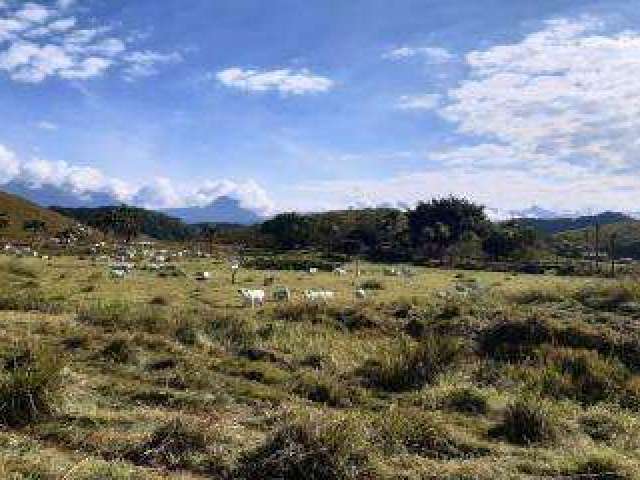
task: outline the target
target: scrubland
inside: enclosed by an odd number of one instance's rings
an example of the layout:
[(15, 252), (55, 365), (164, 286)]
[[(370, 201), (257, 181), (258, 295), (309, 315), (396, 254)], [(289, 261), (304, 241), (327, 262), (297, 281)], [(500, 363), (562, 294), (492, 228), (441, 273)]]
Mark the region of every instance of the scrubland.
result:
[[(185, 261), (180, 266), (186, 276), (160, 278), (155, 272), (137, 271), (124, 280), (110, 279), (104, 266), (74, 257), (24, 260), (0, 257), (0, 478), (105, 480), (154, 479), (429, 479), (640, 478), (640, 285), (629, 278), (617, 280), (415, 269), (412, 277), (385, 277), (384, 266), (365, 264), (361, 278), (323, 273), (277, 272), (274, 285), (286, 285), (295, 293), (290, 303), (270, 303), (254, 310), (243, 306), (237, 288), (262, 286), (272, 272), (242, 269), (233, 286), (226, 264), (200, 260)], [(336, 300), (325, 304), (305, 304), (299, 292), (312, 287), (336, 290)], [(192, 278), (201, 269), (214, 273), (211, 282), (198, 282)], [(355, 300), (354, 289), (369, 286), (367, 300)]]

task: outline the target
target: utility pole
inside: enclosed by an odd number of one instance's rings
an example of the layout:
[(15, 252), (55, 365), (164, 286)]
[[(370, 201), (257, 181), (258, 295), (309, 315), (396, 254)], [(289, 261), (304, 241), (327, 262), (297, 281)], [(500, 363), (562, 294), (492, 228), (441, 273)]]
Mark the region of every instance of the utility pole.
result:
[(611, 267), (611, 277), (615, 279), (615, 250), (617, 235), (615, 232), (611, 234), (610, 239), (610, 247)]
[(596, 220), (595, 227), (595, 251), (596, 271), (598, 272), (600, 271), (600, 267), (599, 262), (600, 258), (599, 251), (600, 227), (599, 223)]

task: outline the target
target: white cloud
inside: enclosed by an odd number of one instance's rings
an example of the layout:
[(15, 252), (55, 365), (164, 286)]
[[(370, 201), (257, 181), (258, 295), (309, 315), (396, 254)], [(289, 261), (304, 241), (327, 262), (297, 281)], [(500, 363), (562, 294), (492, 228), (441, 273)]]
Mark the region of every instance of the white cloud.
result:
[[(442, 116), (457, 125), (459, 131), (513, 152), (513, 168), (546, 169), (554, 166), (557, 174), (575, 165), (603, 175), (624, 171), (637, 173), (640, 169), (640, 159), (637, 155), (640, 124), (640, 81), (640, 36), (639, 32), (605, 33), (603, 25), (591, 18), (578, 21), (556, 20), (548, 23), (544, 30), (529, 35), (520, 42), (469, 53), (466, 58), (471, 71), (469, 78), (448, 93), (448, 104), (441, 109)], [(480, 152), (479, 161), (487, 157)], [(449, 156), (455, 157), (455, 149)]]
[(176, 52), (168, 54), (164, 54), (148, 51), (142, 52), (133, 52), (125, 56), (125, 60), (128, 64), (125, 70), (125, 74), (128, 79), (132, 79), (151, 76), (156, 74), (160, 65), (174, 64), (183, 61), (182, 55)]
[(42, 23), (46, 21), (53, 13), (46, 7), (39, 4), (33, 3), (26, 3), (22, 8), (15, 13), (15, 17), (16, 19), (31, 23)]
[(275, 207), (267, 192), (253, 180), (239, 182), (228, 180), (206, 180), (193, 184), (180, 184), (165, 178), (158, 178), (144, 184), (136, 184), (119, 179), (109, 177), (98, 169), (92, 167), (71, 165), (63, 161), (56, 162), (40, 158), (22, 161), (10, 150), (0, 144), (0, 185), (15, 181), (34, 188), (51, 186), (60, 189), (81, 199), (96, 194), (105, 194), (117, 200), (150, 208), (169, 208), (191, 206), (205, 206), (222, 196), (228, 196), (238, 199), (242, 206), (266, 215), (272, 213)]
[(219, 82), (228, 87), (236, 88), (250, 92), (256, 92), (277, 91), (284, 95), (300, 95), (310, 93), (326, 92), (334, 86), (334, 82), (328, 78), (316, 75), (305, 69), (294, 71), (287, 69), (282, 69), (266, 71), (239, 68), (235, 67), (218, 72), (216, 76)]
[(409, 95), (401, 96), (397, 104), (397, 108), (404, 110), (433, 110), (440, 106), (442, 96), (438, 94), (423, 94), (419, 95)]
[(132, 49), (130, 44), (136, 40), (128, 34), (127, 40), (113, 33), (113, 28), (109, 26), (99, 25), (88, 28), (78, 25), (77, 17), (69, 16), (66, 11), (71, 8), (75, 2), (67, 0), (58, 2), (56, 7), (48, 7), (38, 3), (30, 2), (14, 8), (7, 7), (0, 11), (0, 71), (4, 71), (15, 81), (29, 83), (39, 83), (51, 77), (73, 80), (85, 80), (103, 75), (107, 70), (119, 68), (126, 79), (156, 74), (160, 65), (179, 61), (182, 57), (177, 53), (161, 53), (150, 51), (139, 52)]
[(394, 60), (401, 60), (415, 57), (419, 57), (424, 59), (431, 63), (445, 63), (453, 60), (456, 57), (451, 52), (441, 47), (421, 47), (403, 46), (384, 53), (383, 58)]
[(54, 123), (49, 121), (44, 120), (39, 122), (36, 125), (36, 127), (43, 130), (52, 131), (58, 130), (58, 126)]

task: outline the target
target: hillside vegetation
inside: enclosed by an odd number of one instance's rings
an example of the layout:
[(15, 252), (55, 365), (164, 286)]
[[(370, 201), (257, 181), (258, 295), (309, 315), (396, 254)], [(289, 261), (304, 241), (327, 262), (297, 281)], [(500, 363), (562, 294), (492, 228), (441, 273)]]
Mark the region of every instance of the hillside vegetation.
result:
[(0, 239), (4, 238), (13, 239), (24, 239), (29, 237), (30, 233), (24, 229), (25, 222), (39, 221), (43, 223), (48, 233), (55, 233), (69, 228), (76, 223), (69, 218), (49, 209), (43, 208), (22, 198), (0, 191), (0, 216), (8, 219), (8, 224), (7, 228), (0, 228)]
[[(132, 233), (145, 235), (159, 240), (174, 241), (180, 241), (187, 240), (195, 236), (197, 229), (186, 224), (182, 221), (160, 212), (134, 207), (126, 207), (128, 227)], [(123, 208), (119, 206), (107, 206), (95, 208), (74, 208), (52, 207), (52, 210), (90, 226), (108, 232), (119, 225), (111, 219)]]
[[(608, 251), (610, 239), (613, 234), (615, 237), (615, 253), (617, 258), (626, 257), (640, 259), (640, 221), (628, 220), (627, 221), (600, 226), (601, 250)], [(559, 243), (566, 242), (573, 245), (578, 245), (584, 248), (593, 248), (594, 236), (595, 235), (593, 225), (589, 228), (568, 231), (557, 234), (554, 238), (554, 242)], [(587, 247), (587, 238), (590, 244)]]
[(596, 223), (602, 226), (611, 224), (622, 223), (633, 221), (631, 217), (623, 213), (611, 212), (605, 212), (597, 215), (561, 218), (553, 218), (549, 219), (539, 218), (520, 218), (513, 221), (519, 225), (533, 228), (537, 231), (549, 235), (553, 235), (562, 232), (587, 228), (592, 228)]

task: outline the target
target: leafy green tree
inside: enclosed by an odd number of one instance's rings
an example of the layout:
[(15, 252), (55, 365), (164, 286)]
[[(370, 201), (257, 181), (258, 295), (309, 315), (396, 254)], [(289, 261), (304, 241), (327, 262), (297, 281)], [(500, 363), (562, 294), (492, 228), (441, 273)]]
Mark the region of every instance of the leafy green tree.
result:
[(296, 213), (282, 213), (263, 223), (261, 229), (262, 233), (269, 235), (273, 238), (279, 247), (289, 249), (308, 246), (312, 238), (312, 234), (313, 228), (312, 221), (308, 216), (300, 215)]
[(517, 224), (508, 223), (498, 226), (494, 226), (483, 243), (483, 248), (485, 252), (496, 260), (523, 256), (527, 250), (535, 245), (537, 238), (534, 228), (518, 226)]
[(0, 231), (3, 231), (8, 229), (11, 224), (10, 215), (4, 212), (0, 212)]
[(436, 255), (440, 256), (447, 248), (461, 240), (466, 233), (473, 233), (480, 237), (484, 237), (488, 231), (490, 222), (484, 211), (484, 207), (473, 203), (463, 198), (451, 196), (443, 199), (434, 199), (427, 203), (419, 203), (415, 209), (408, 213), (408, 220), (409, 232), (412, 245), (417, 251), (430, 256)]

